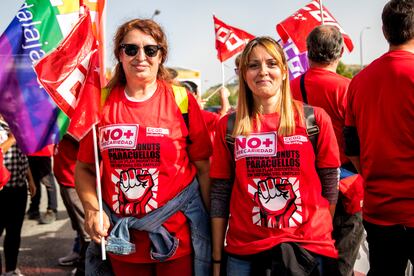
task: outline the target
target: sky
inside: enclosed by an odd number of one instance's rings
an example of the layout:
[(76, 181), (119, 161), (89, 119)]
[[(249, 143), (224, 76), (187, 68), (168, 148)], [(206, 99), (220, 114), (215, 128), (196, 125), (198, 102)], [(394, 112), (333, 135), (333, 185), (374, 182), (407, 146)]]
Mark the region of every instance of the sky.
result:
[[(112, 52), (112, 39), (117, 27), (128, 20), (136, 18), (149, 18), (153, 16), (155, 9), (161, 12), (153, 18), (163, 27), (167, 36), (169, 47), (169, 55), (165, 65), (173, 67), (179, 67), (201, 71), (201, 91), (222, 81), (221, 65), (216, 56), (213, 14), (227, 24), (246, 31), (256, 36), (267, 35), (278, 39), (275, 26), (296, 11), (310, 2), (310, 0), (177, 0), (107, 0), (107, 25), (106, 30), (108, 55), (107, 60), (109, 65), (116, 64)], [(364, 64), (368, 64), (388, 50), (388, 46), (381, 32), (381, 12), (387, 0), (323, 0), (323, 4), (331, 13), (351, 38), (354, 44), (354, 49), (351, 53), (345, 52), (342, 61), (347, 64), (360, 64), (360, 41), (362, 32), (363, 58)], [(0, 34), (4, 31), (24, 1), (20, 0), (1, 0), (0, 17)], [(231, 78), (234, 74), (234, 57), (224, 62), (225, 74), (225, 79)]]

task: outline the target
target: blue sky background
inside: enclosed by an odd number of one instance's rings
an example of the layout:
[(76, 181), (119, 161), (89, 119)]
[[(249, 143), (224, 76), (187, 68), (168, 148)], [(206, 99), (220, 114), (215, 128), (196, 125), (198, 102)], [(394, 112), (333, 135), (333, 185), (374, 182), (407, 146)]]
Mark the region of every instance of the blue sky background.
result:
[[(221, 20), (230, 25), (237, 27), (257, 36), (262, 35), (268, 35), (277, 38), (278, 36), (275, 29), (275, 25), (311, 1), (309, 0), (259, 0), (255, 1), (239, 0), (111, 0), (107, 0), (107, 32), (108, 64), (113, 64), (112, 47), (112, 38), (117, 26), (130, 19), (141, 17), (151, 17), (157, 8), (161, 13), (153, 18), (162, 25), (167, 35), (170, 49), (167, 65), (192, 69), (201, 71), (202, 85), (202, 91), (213, 85), (221, 82), (221, 66), (219, 61), (216, 57), (214, 30), (212, 15), (214, 14)], [(347, 64), (360, 64), (360, 36), (362, 28), (369, 26), (370, 30), (365, 30), (363, 34), (363, 61), (367, 64), (388, 50), (388, 46), (381, 32), (381, 12), (387, 0), (323, 0), (324, 5), (338, 21), (342, 27), (350, 36), (354, 44), (354, 49), (352, 53), (344, 52), (343, 61)], [(24, 1), (20, 0), (2, 0), (0, 11), (0, 34), (4, 31)], [(225, 79), (230, 78), (233, 74), (234, 60), (230, 58), (225, 64)]]

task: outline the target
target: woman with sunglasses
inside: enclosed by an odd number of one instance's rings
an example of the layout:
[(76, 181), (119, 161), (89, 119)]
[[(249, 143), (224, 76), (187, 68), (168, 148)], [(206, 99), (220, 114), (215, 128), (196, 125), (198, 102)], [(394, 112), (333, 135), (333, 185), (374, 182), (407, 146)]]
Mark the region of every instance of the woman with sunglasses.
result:
[[(337, 252), (331, 237), (332, 225), (332, 214), (337, 198), (339, 156), (338, 147), (331, 122), (326, 112), (319, 108), (313, 108), (314, 118), (319, 129), (315, 151), (307, 133), (303, 104), (292, 99), (289, 86), (288, 66), (282, 49), (276, 41), (269, 37), (258, 37), (247, 44), (240, 58), (239, 71), (239, 95), (232, 133), (229, 129), (229, 118), (234, 118), (234, 114), (223, 117), (217, 128), (210, 174), (212, 178), (211, 205), (214, 275), (219, 275), (223, 248), (227, 253), (227, 275), (336, 275), (336, 262)], [(233, 140), (233, 150), (229, 143), (229, 135)]]
[[(178, 270), (181, 275), (209, 275), (211, 253), (210, 244), (209, 219), (200, 196), (200, 188), (205, 203), (209, 203), (209, 159), (212, 149), (207, 130), (204, 124), (196, 123), (203, 120), (196, 100), (184, 90), (184, 98), (188, 105), (188, 128), (177, 103), (168, 71), (164, 66), (168, 51), (166, 37), (160, 26), (151, 19), (135, 19), (125, 23), (118, 28), (114, 38), (114, 55), (118, 60), (114, 74), (107, 87), (111, 91), (102, 111), (98, 134), (98, 141), (102, 163), (102, 183), (103, 199), (106, 211), (103, 231), (99, 226), (98, 204), (95, 186), (95, 175), (92, 133), (81, 141), (76, 172), (76, 186), (84, 207), (86, 229), (94, 242), (100, 243), (101, 237), (107, 237), (109, 225), (111, 230), (106, 245), (113, 271), (117, 275), (166, 275)], [(88, 274), (88, 263), (86, 269)]]

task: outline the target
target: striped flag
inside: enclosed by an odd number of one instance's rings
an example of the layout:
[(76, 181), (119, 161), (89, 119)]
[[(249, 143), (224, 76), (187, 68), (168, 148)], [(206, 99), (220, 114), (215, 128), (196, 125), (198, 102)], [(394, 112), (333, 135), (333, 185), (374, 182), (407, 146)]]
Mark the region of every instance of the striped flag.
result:
[(13, 20), (0, 38), (0, 96), (0, 112), (8, 123), (20, 147), (24, 153), (33, 153), (48, 145), (58, 143), (65, 132), (68, 124), (67, 116), (58, 108), (38, 82), (32, 65), (39, 60), (56, 46), (71, 29), (74, 22), (78, 20), (79, 1), (70, 0), (55, 1), (35, 0), (27, 0), (18, 11)]

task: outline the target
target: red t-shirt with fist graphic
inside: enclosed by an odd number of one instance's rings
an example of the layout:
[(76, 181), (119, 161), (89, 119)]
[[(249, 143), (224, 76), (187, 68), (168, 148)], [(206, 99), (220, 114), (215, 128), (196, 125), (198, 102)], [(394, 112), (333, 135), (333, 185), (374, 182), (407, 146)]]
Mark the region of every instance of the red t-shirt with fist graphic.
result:
[[(141, 217), (163, 205), (173, 198), (191, 183), (196, 174), (196, 168), (191, 161), (207, 160), (211, 156), (212, 149), (207, 130), (204, 124), (199, 124), (203, 119), (198, 105), (194, 97), (189, 96), (189, 131), (175, 100), (171, 86), (162, 81), (158, 81), (158, 88), (150, 99), (140, 102), (132, 102), (125, 96), (124, 87), (117, 87), (113, 89), (103, 108), (101, 120), (98, 129), (99, 145), (103, 163), (102, 190), (103, 201), (119, 216), (132, 216)], [(189, 229), (184, 215), (180, 211), (163, 223), (167, 230), (179, 239), (179, 247), (172, 259), (192, 253)], [(136, 253), (125, 256), (110, 255), (124, 262), (136, 262), (141, 263), (154, 262), (150, 257), (150, 242), (147, 233), (133, 230), (131, 240), (136, 244)], [(94, 163), (92, 135), (90, 134), (81, 141), (78, 159), (84, 163)], [(187, 134), (191, 142), (187, 143)]]
[[(331, 237), (332, 225), (332, 220), (329, 210), (329, 202), (322, 196), (321, 184), (315, 168), (315, 163), (318, 168), (336, 168), (340, 166), (339, 151), (332, 125), (328, 115), (320, 108), (315, 108), (315, 118), (320, 130), (317, 143), (317, 152), (316, 157), (311, 143), (308, 138), (305, 127), (299, 125), (298, 120), (295, 134), (284, 137), (277, 135), (279, 113), (261, 115), (261, 132), (255, 131), (248, 136), (239, 136), (235, 138), (234, 155), (236, 167), (235, 178), (231, 196), (229, 226), (226, 236), (225, 248), (227, 252), (239, 255), (249, 255), (262, 252), (284, 242), (296, 242), (309, 251), (329, 257), (337, 257), (337, 252)], [(214, 144), (214, 150), (210, 173), (211, 178), (229, 179), (231, 175), (231, 168), (233, 155), (228, 150), (225, 140), (228, 114), (219, 123)]]

